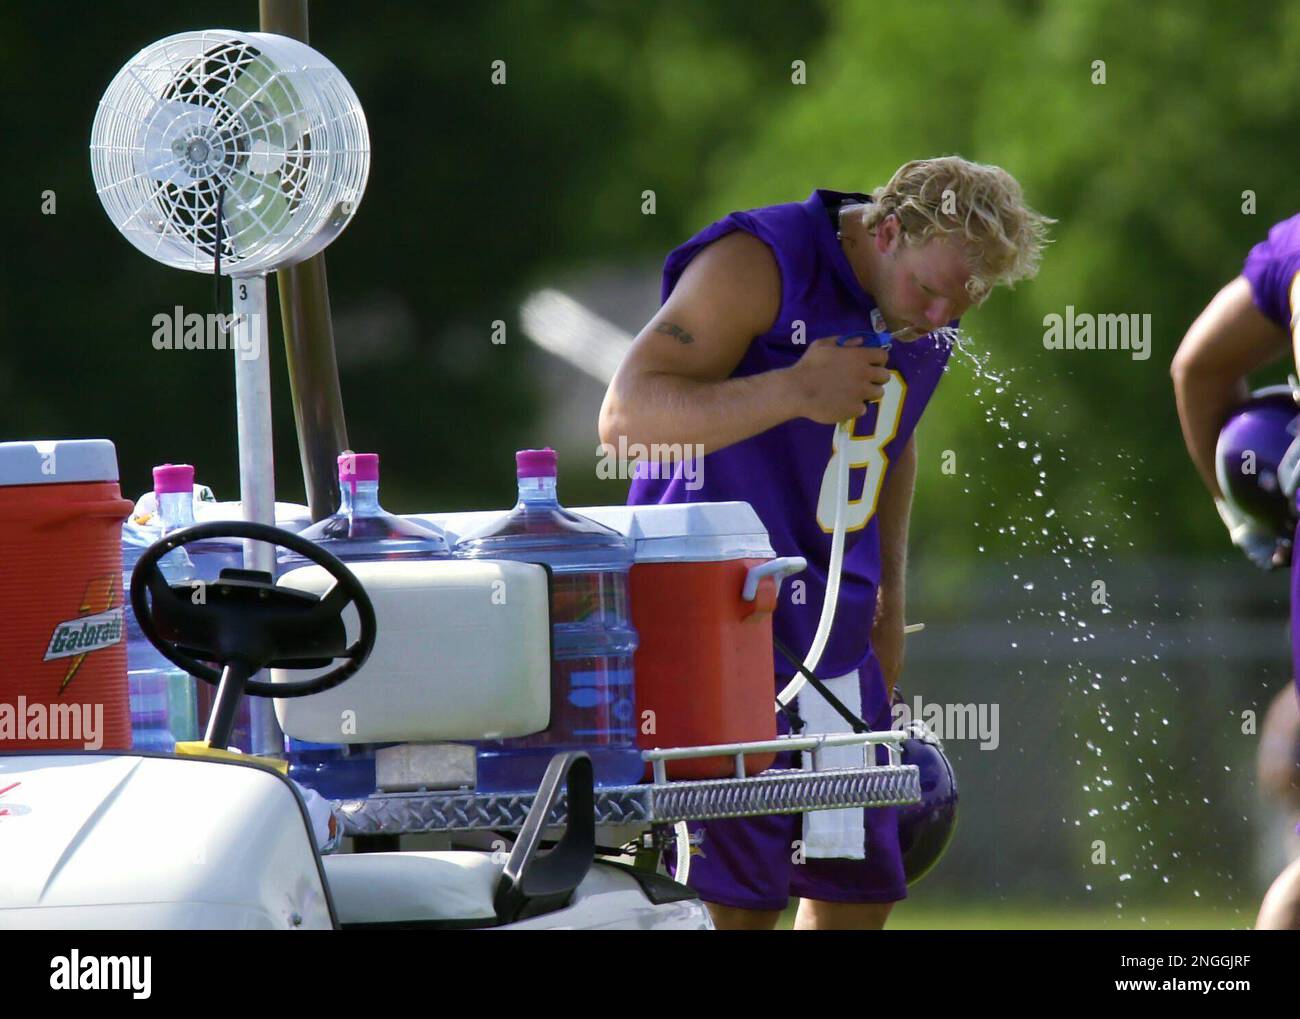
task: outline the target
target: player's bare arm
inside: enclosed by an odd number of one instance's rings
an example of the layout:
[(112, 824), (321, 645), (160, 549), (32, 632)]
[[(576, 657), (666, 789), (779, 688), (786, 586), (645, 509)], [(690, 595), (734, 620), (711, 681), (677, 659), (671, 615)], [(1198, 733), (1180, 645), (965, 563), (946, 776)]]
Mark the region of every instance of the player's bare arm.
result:
[(739, 230), (707, 246), (687, 267), (668, 301), (638, 335), (608, 389), (600, 416), (601, 441), (616, 445), (621, 435), (628, 443), (702, 445), (705, 453), (719, 450), (798, 416), (829, 424), (864, 413), (867, 402), (879, 399), (888, 380), (886, 351), (856, 347), (837, 347), (832, 337), (815, 341), (793, 367), (728, 379), (754, 338), (772, 329), (781, 305), (781, 279), (774, 256), (764, 242)]
[(1215, 475), (1215, 449), (1219, 431), (1230, 411), (1248, 398), (1247, 375), (1281, 356), (1287, 350), (1288, 338), (1285, 332), (1261, 313), (1253, 302), (1249, 282), (1240, 276), (1223, 288), (1211, 301), (1189, 328), (1172, 362), (1171, 369), (1179, 417), (1187, 448), (1207, 488), (1217, 500), (1222, 496)]
[(906, 588), (907, 544), (917, 465), (916, 443), (914, 435), (888, 471), (880, 494), (877, 512), (881, 560), (881, 576), (871, 643), (876, 652), (890, 695), (899, 680), (903, 668)]

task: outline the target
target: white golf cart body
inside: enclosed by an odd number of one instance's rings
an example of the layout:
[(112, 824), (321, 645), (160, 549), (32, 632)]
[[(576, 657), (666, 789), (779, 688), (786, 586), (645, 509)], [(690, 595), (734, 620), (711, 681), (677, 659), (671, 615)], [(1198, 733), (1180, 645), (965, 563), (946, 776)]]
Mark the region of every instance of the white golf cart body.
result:
[[(86, 753), (0, 756), (0, 851), (6, 879), (0, 883), (0, 929), (329, 929), (346, 924), (484, 928), (499, 925), (492, 903), (507, 858), (503, 852), (419, 852), (319, 855), (296, 787), (275, 771), (253, 764), (181, 757)], [(513, 929), (576, 928), (703, 929), (709, 922), (696, 899), (654, 904), (626, 869), (596, 863), (577, 887), (568, 906), (508, 925)]]

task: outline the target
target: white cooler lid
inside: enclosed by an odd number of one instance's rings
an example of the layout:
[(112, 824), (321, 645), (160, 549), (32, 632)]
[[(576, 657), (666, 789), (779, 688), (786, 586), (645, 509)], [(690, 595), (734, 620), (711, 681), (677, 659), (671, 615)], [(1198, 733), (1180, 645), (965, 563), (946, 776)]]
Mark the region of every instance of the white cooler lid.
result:
[[(635, 562), (642, 563), (679, 561), (704, 562), (749, 558), (775, 558), (766, 529), (750, 504), (740, 501), (729, 502), (571, 507), (566, 508), (614, 529), (633, 540), (635, 547)], [(449, 544), (498, 518), (505, 510), (438, 514), (412, 514), (413, 519), (434, 524), (443, 530)]]
[(702, 562), (750, 558), (775, 558), (766, 529), (750, 504), (740, 501), (728, 502), (664, 504), (576, 508), (575, 511), (622, 532), (635, 542), (635, 562), (644, 563), (679, 561)]
[(119, 476), (115, 448), (112, 442), (106, 439), (79, 439), (75, 440), (33, 440), (0, 443), (0, 485), (8, 486), (119, 481)]

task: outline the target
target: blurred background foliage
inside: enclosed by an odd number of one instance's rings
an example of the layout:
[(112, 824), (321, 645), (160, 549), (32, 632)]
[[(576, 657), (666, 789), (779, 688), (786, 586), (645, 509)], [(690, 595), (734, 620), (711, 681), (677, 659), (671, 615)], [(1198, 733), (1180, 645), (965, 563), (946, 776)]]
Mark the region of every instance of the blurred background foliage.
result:
[[(344, 70), (366, 108), (374, 153), (363, 211), (327, 255), (345, 405), (352, 447), (383, 452), (390, 504), (403, 509), (460, 508), (509, 497), (514, 449), (547, 441), (533, 426), (542, 408), (530, 379), (527, 342), (517, 328), (517, 306), (529, 287), (574, 263), (661, 255), (691, 231), (701, 167), (721, 146), (752, 131), (790, 86), (784, 48), (811, 51), (826, 26), (824, 12), (751, 17), (751, 4), (666, 5), (654, 14), (622, 4), (313, 4), (311, 41)], [(123, 5), (72, 4), (62, 24), (38, 6), (7, 5), (0, 14), (0, 84), (5, 100), (6, 272), (0, 285), (0, 325), (8, 342), (0, 377), (0, 432), (10, 437), (107, 435), (117, 441), (125, 489), (134, 495), (148, 486), (148, 468), (164, 459), (192, 461), (221, 497), (237, 495), (232, 375), (226, 352), (155, 352), (152, 317), (179, 304), (187, 311), (215, 311), (211, 277), (177, 272), (149, 262), (118, 235), (94, 196), (86, 147), (98, 97), (128, 57), (155, 38), (197, 27), (257, 27), (255, 2), (196, 2), (143, 17)], [(300, 500), (302, 489), (277, 317), (273, 329), (279, 497)], [(641, 215), (642, 189), (658, 191), (660, 214)], [(57, 215), (40, 215), (41, 193), (57, 192)], [(502, 319), (510, 330), (505, 345), (492, 344), (492, 323)], [(495, 60), (506, 61), (506, 85), (489, 80)], [(584, 459), (591, 465), (597, 440), (594, 415)]]
[[(1119, 897), (1163, 895), (1181, 867), (1179, 908), (1200, 908), (1201, 887), (1216, 888), (1232, 923), (1248, 922), (1264, 871), (1249, 873), (1253, 741), (1239, 738), (1240, 710), (1259, 710), (1285, 680), (1284, 578), (1252, 575), (1233, 553), (1181, 446), (1167, 366), (1186, 327), (1272, 225), (1299, 205), (1292, 157), (1300, 146), (1300, 6), (1277, 0), (1249, 4), (910, 0), (761, 4), (738, 0), (644, 4), (534, 1), (469, 5), (313, 3), (311, 41), (347, 74), (367, 111), (375, 156), (358, 218), (327, 254), (350, 443), (384, 455), (386, 506), (399, 511), (487, 508), (510, 502), (514, 449), (550, 443), (557, 414), (580, 415), (562, 467), (562, 495), (570, 505), (623, 502), (627, 483), (594, 476), (599, 386), (579, 378), (542, 385), (555, 366), (522, 335), (517, 309), (528, 292), (588, 273), (621, 272), (634, 283), (593, 293), (591, 304), (633, 334), (658, 303), (658, 268), (669, 249), (730, 210), (804, 199), (814, 187), (870, 191), (908, 159), (950, 153), (1005, 166), (1022, 182), (1030, 203), (1058, 220), (1038, 279), (994, 296), (965, 321), (968, 354), (957, 356), (920, 428), (921, 466), (913, 525), (914, 607), (938, 635), (917, 644), (909, 675), (933, 697), (1003, 702), (1003, 754), (957, 751), (973, 777), (948, 890), (1025, 885), (1053, 900), (1103, 888), (1087, 865), (1094, 839), (1107, 838), (1123, 859), (1108, 888)], [(215, 310), (211, 278), (158, 267), (117, 235), (94, 196), (86, 146), (98, 96), (130, 55), (160, 36), (197, 27), (256, 28), (254, 0), (199, 0), (147, 12), (128, 4), (6, 5), (0, 12), (5, 273), (0, 274), (0, 437), (108, 436), (117, 443), (125, 493), (139, 495), (155, 462), (189, 460), (222, 498), (237, 498), (233, 381), (228, 352), (155, 352), (150, 343), (156, 313)], [(1151, 315), (1151, 352), (1044, 350), (1044, 315), (1077, 312)], [(273, 328), (279, 498), (303, 499), (277, 316)], [(1109, 578), (1115, 613), (1089, 603), (1088, 584)], [(40, 214), (45, 189), (57, 192), (57, 215)], [(495, 60), (506, 61), (506, 85), (490, 82)], [(807, 84), (792, 84), (792, 62), (804, 61)], [(941, 472), (943, 450), (954, 452), (957, 475)], [(508, 342), (491, 343), (496, 320), (507, 323)], [(644, 190), (655, 191), (655, 215), (642, 214)], [(1158, 746), (1155, 770), (1135, 747)]]
[[(524, 294), (578, 265), (658, 263), (671, 247), (728, 210), (802, 199), (816, 186), (869, 191), (908, 158), (953, 152), (1010, 168), (1036, 206), (1059, 220), (1039, 279), (995, 296), (966, 320), (969, 341), (1009, 383), (975, 392), (969, 368), (957, 368), (925, 419), (917, 532), (941, 555), (961, 557), (984, 532), (1052, 506), (1078, 534), (1105, 531), (1116, 548), (1221, 551), (1219, 527), (1180, 448), (1166, 366), (1186, 326), (1271, 224), (1295, 211), (1290, 159), (1300, 75), (1300, 8), (1282, 2), (1251, 5), (991, 2), (972, 5), (850, 2), (792, 5), (666, 3), (654, 11), (594, 0), (583, 3), (312, 5), (312, 41), (342, 67), (364, 101), (374, 141), (373, 171), (361, 215), (328, 254), (351, 444), (383, 451), (400, 500), (426, 509), (475, 505), (507, 483), (511, 449), (544, 441), (534, 426), (542, 413), (516, 311)], [(6, 261), (0, 304), (7, 353), (0, 371), (0, 427), (7, 436), (108, 434), (118, 441), (127, 490), (145, 487), (148, 467), (160, 458), (195, 459), (205, 480), (234, 496), (232, 378), (223, 352), (154, 352), (151, 317), (174, 306), (211, 310), (211, 279), (157, 267), (125, 244), (102, 213), (91, 186), (86, 144), (98, 94), (136, 47), (193, 25), (253, 26), (253, 2), (199, 2), (143, 19), (114, 4), (73, 4), (59, 27), (40, 6), (8, 5), (0, 16), (0, 84), (5, 91)], [(1151, 314), (1153, 342), (1149, 361), (1118, 352), (1044, 350), (1043, 316), (1076, 311)], [(281, 498), (302, 496), (286, 384), (277, 385)], [(1015, 436), (1044, 452), (1049, 485), (1013, 444), (997, 449), (998, 420), (1014, 417)], [(952, 449), (973, 498), (946, 499), (958, 485), (938, 470), (943, 449)], [(620, 500), (616, 484), (597, 488), (584, 469), (573, 481), (584, 499)], [(57, 216), (39, 214), (44, 189), (57, 192)], [(505, 320), (512, 341), (493, 346), (490, 325)], [(507, 61), (507, 85), (490, 84), (492, 61)], [(656, 215), (641, 214), (642, 190), (656, 191)], [(791, 84), (792, 61), (806, 62), (807, 85)], [(1004, 538), (1022, 548), (1026, 528)], [(1248, 189), (1258, 211), (1241, 212)]]

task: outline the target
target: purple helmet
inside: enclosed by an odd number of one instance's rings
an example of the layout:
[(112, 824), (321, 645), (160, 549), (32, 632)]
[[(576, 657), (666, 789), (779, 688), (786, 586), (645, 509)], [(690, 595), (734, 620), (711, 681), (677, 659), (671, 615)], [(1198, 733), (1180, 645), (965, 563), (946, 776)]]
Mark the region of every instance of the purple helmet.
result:
[(1297, 468), (1300, 464), (1300, 449), (1291, 450), (1296, 438), (1300, 412), (1291, 387), (1279, 385), (1265, 388), (1253, 393), (1248, 401), (1232, 411), (1220, 432), (1216, 448), (1216, 475), (1225, 499), (1262, 532), (1289, 540), (1295, 532), (1297, 517), (1294, 495)]
[(919, 769), (922, 799), (919, 803), (900, 807), (898, 815), (900, 842), (907, 884), (914, 884), (932, 869), (945, 852), (954, 834), (957, 815), (958, 794), (954, 773), (940, 742), (925, 724), (914, 720), (907, 728), (914, 735), (901, 743), (901, 764), (914, 765)]

